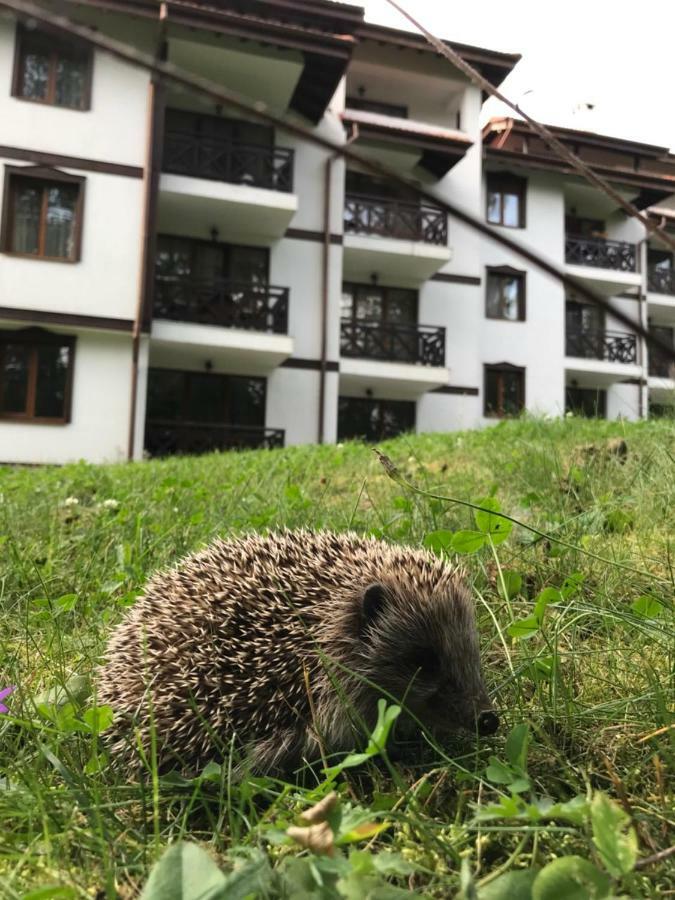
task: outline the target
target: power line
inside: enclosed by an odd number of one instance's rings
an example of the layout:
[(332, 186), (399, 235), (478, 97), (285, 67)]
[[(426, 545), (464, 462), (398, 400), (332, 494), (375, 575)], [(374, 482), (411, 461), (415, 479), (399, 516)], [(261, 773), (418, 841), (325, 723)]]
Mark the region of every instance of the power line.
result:
[(210, 98), (217, 103), (234, 108), (243, 114), (344, 158), (387, 180), (414, 191), (418, 196), (541, 269), (569, 289), (602, 309), (675, 362), (675, 350), (606, 300), (533, 251), (492, 228), (465, 210), (421, 187), (417, 183), (378, 161), (355, 152), (350, 144), (339, 144), (301, 125), (298, 121), (274, 112), (262, 101), (253, 101), (213, 81), (146, 53), (131, 45), (74, 22), (63, 16), (52, 13), (28, 0), (0, 0), (0, 6), (9, 10), (29, 27), (39, 25), (75, 37), (99, 49), (168, 81)]
[(495, 87), (453, 49), (430, 32), (408, 12), (394, 0), (385, 0), (416, 28), (437, 51), (463, 72), (476, 85), (506, 105), (524, 119), (530, 126), (557, 155), (568, 162), (582, 177), (601, 190), (631, 216), (639, 220), (647, 230), (656, 236), (671, 249), (675, 251), (675, 239), (625, 198), (604, 178), (595, 172), (561, 142), (555, 136), (548, 128), (530, 116)]

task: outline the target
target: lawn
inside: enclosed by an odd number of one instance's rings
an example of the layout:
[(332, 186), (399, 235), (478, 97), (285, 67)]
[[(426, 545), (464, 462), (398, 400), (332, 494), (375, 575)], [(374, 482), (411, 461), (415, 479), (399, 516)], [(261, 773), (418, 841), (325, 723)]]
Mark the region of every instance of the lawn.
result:
[[(675, 895), (675, 856), (666, 852), (675, 842), (673, 673), (675, 658), (675, 429), (673, 422), (611, 423), (572, 419), (507, 421), (488, 431), (398, 438), (380, 446), (399, 470), (391, 479), (369, 447), (359, 444), (225, 454), (123, 465), (0, 469), (0, 688), (16, 685), (0, 718), (0, 898), (30, 898), (145, 898), (346, 897), (352, 900), (406, 896), (489, 898), (643, 897)], [(269, 778), (233, 779), (228, 759), (191, 780), (152, 773), (139, 785), (109, 772), (99, 737), (110, 711), (92, 706), (90, 678), (108, 633), (137, 595), (149, 575), (221, 535), (298, 526), (373, 533), (388, 541), (429, 547), (464, 566), (475, 597), (487, 684), (505, 723), (497, 737), (457, 736), (449, 747), (426, 741), (417, 758), (398, 760), (381, 747), (388, 727), (383, 720), (368, 760), (327, 776), (315, 762), (289, 784)], [(334, 791), (338, 794), (324, 830), (329, 853), (303, 849), (307, 823), (299, 816)], [(517, 521), (504, 541), (496, 520), (454, 501), (500, 509)], [(606, 449), (612, 438), (625, 439), (627, 456)], [(150, 871), (169, 845), (175, 846), (149, 880)], [(285, 834), (290, 825), (300, 829), (294, 842)]]

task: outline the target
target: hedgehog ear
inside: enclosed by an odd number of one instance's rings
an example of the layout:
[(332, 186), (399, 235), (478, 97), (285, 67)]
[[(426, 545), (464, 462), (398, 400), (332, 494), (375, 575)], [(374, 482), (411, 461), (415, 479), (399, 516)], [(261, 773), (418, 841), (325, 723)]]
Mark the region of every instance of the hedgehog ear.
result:
[(379, 583), (373, 583), (364, 590), (362, 601), (363, 627), (364, 629), (375, 622), (382, 612), (386, 603), (386, 594), (384, 586)]

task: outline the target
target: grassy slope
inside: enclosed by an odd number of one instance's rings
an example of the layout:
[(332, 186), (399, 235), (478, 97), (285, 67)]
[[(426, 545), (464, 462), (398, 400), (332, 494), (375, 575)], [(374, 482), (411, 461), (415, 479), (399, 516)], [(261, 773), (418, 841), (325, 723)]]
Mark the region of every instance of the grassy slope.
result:
[[(41, 692), (91, 671), (106, 635), (154, 569), (170, 563), (220, 534), (297, 525), (375, 532), (388, 540), (418, 545), (431, 530), (472, 527), (468, 509), (408, 494), (385, 476), (367, 446), (311, 447), (103, 467), (80, 464), (58, 469), (0, 471), (0, 686), (17, 683), (19, 690), (9, 702), (20, 723), (0, 717), (0, 896), (18, 897), (31, 886), (56, 883), (73, 886), (78, 897), (142, 882), (160, 847), (184, 833), (209, 842), (216, 856), (238, 841), (257, 843), (256, 818), (267, 815), (260, 806), (243, 807), (243, 798), (227, 804), (162, 788), (158, 797), (82, 769), (91, 754), (91, 739), (39, 724), (32, 701)], [(530, 544), (520, 528), (498, 550), (500, 565), (524, 575), (524, 594), (511, 600), (512, 614), (497, 591), (497, 564), (488, 549), (464, 558), (477, 598), (487, 679), (509, 726), (524, 720), (532, 727), (530, 770), (537, 792), (562, 799), (598, 786), (618, 798), (634, 813), (643, 856), (672, 844), (674, 731), (639, 740), (671, 722), (673, 651), (673, 526), (675, 522), (675, 432), (671, 421), (628, 425), (569, 420), (510, 422), (484, 432), (402, 438), (382, 446), (413, 481), (443, 493), (471, 500), (495, 492), (505, 511), (626, 567), (600, 561), (573, 550), (559, 552), (546, 543)], [(589, 852), (584, 830), (543, 831), (534, 839), (518, 830), (475, 828), (471, 803), (494, 801), (495, 791), (480, 779), (490, 753), (503, 754), (503, 735), (478, 747), (470, 740), (453, 748), (454, 758), (474, 776), (460, 780), (452, 762), (433, 769), (422, 792), (409, 795), (397, 810), (386, 840), (429, 872), (415, 882), (435, 896), (449, 896), (456, 890), (459, 857), (467, 853), (482, 878), (510, 859), (517, 866), (545, 862), (559, 852)], [(504, 634), (512, 616), (526, 616), (539, 589), (560, 583), (573, 571), (586, 576), (581, 592), (564, 610), (549, 613), (545, 635), (515, 644)], [(574, 468), (571, 479), (565, 480), (580, 445), (618, 435), (627, 438), (630, 453), (624, 466), (601, 455)], [(530, 659), (553, 648), (559, 653), (558, 676), (536, 684), (527, 672)], [(630, 886), (635, 896), (675, 887), (672, 868), (665, 864)], [(642, 622), (630, 614), (630, 603), (648, 592), (667, 605), (657, 622)], [(275, 812), (304, 805), (301, 794), (279, 799)], [(390, 781), (375, 773), (376, 797), (393, 791)], [(370, 787), (355, 783), (364, 805), (374, 802)], [(421, 772), (405, 770), (404, 782), (413, 784)], [(104, 500), (116, 500), (118, 509), (102, 507)]]

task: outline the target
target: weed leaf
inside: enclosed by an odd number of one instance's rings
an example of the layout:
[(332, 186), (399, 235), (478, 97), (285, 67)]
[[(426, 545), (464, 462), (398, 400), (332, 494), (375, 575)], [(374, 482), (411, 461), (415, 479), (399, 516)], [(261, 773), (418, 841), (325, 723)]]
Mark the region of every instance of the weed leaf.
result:
[[(214, 900), (225, 897), (226, 878), (208, 854), (196, 844), (184, 842), (177, 842), (168, 848), (153, 868), (141, 896), (141, 900)], [(246, 896), (234, 893), (230, 896)]]
[(532, 886), (532, 900), (594, 900), (609, 897), (611, 888), (610, 879), (587, 860), (578, 856), (566, 856), (554, 860), (538, 873)]
[(477, 551), (487, 544), (487, 537), (482, 533), (477, 531), (467, 530), (460, 530), (453, 535), (451, 547), (455, 552), (469, 554)]
[(601, 792), (596, 792), (591, 805), (591, 819), (593, 834), (593, 841), (607, 870), (613, 877), (618, 878), (633, 870), (637, 857), (637, 838), (635, 830), (630, 824), (630, 818), (622, 808)]

